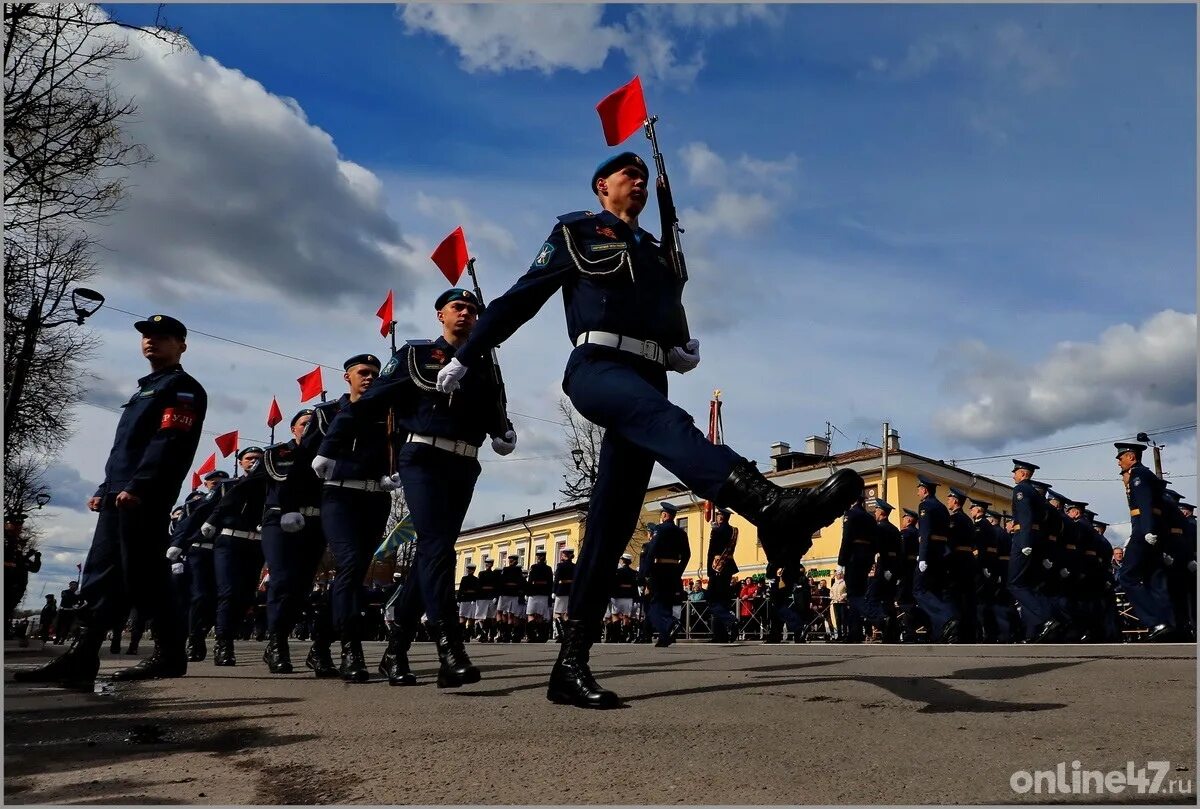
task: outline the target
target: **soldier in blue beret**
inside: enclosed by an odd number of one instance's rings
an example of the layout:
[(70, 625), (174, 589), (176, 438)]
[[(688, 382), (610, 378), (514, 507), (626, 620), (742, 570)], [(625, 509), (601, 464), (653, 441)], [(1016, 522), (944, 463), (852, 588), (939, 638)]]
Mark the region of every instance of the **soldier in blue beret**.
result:
[(572, 350), (563, 379), (563, 389), (582, 416), (606, 430), (578, 564), (565, 640), (551, 675), (547, 696), (551, 701), (607, 709), (619, 705), (618, 695), (599, 686), (590, 670), (591, 627), (602, 620), (618, 558), (634, 531), (655, 461), (659, 462), (701, 498), (733, 509), (756, 526), (771, 569), (795, 564), (811, 545), (811, 535), (841, 514), (863, 489), (860, 475), (843, 469), (817, 489), (783, 489), (766, 479), (751, 462), (724, 445), (710, 443), (695, 425), (691, 415), (667, 399), (667, 371), (687, 373), (700, 363), (699, 341), (690, 337), (681, 298), (685, 278), (673, 269), (667, 249), (638, 223), (648, 198), (648, 172), (643, 160), (628, 152), (607, 160), (591, 175), (590, 185), (602, 210), (563, 214), (525, 273), (508, 292), (493, 300), (472, 334), (438, 376), (438, 389), (448, 394), (492, 350), (534, 315), (561, 288)]
[(150, 366), (150, 373), (139, 379), (137, 388), (123, 407), (102, 482), (87, 505), (99, 517), (84, 567), (79, 594), (85, 607), (77, 612), (79, 631), (67, 652), (42, 666), (15, 672), (15, 680), (26, 682), (54, 682), (90, 690), (99, 666), (99, 651), (114, 618), (130, 606), (143, 618), (153, 621), (155, 648), (153, 655), (132, 668), (115, 673), (116, 681), (181, 676), (186, 673), (185, 631), (181, 613), (174, 609), (171, 564), (164, 555), (170, 540), (168, 530), (170, 514), (197, 448), (208, 406), (204, 388), (184, 370), (179, 361), (186, 350), (186, 327), (172, 316), (157, 314), (134, 324), (141, 334), (140, 351)]
[(1051, 510), (1031, 475), (1040, 467), (1014, 458), (1012, 508), (1014, 522), (1008, 576), (1008, 590), (1021, 606), (1026, 639), (1035, 642), (1048, 642), (1056, 640), (1061, 623), (1056, 617), (1056, 611), (1050, 600), (1040, 591), (1043, 578), (1037, 569), (1048, 563), (1053, 567), (1052, 552), (1045, 532)]
[(207, 653), (206, 637), (215, 622), (216, 588), (212, 549), (214, 544), (200, 535), (200, 529), (215, 508), (222, 490), (222, 484), (230, 478), (229, 472), (216, 470), (204, 476), (201, 488), (189, 495), (183, 505), (183, 513), (171, 532), (171, 541), (166, 554), (168, 560), (175, 564), (182, 559), (188, 588), (185, 610), (188, 616), (187, 656), (190, 663), (205, 660)]

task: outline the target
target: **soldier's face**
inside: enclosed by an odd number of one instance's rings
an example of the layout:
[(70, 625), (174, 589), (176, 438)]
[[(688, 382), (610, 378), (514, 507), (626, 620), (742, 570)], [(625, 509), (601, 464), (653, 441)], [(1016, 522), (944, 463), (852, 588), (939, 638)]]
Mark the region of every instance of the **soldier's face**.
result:
[(243, 471), (248, 472), (262, 459), (262, 453), (248, 453), (238, 460)]
[(219, 483), (219, 479), (213, 478), (204, 481), (204, 485), (207, 490), (211, 491), (216, 488), (217, 484)]
[(905, 515), (902, 521), (902, 527), (911, 527), (915, 522), (914, 518), (908, 515)]
[(467, 338), (473, 329), (478, 317), (478, 308), (473, 304), (462, 300), (449, 303), (440, 310), (437, 315), (445, 330), (456, 336)]
[(298, 442), (302, 436), (305, 429), (312, 417), (310, 413), (300, 417), (291, 428), (291, 433)]
[(1117, 459), (1118, 465), (1122, 472), (1128, 471), (1136, 462), (1136, 457), (1134, 453), (1130, 452), (1123, 452)]
[(647, 199), (647, 177), (637, 166), (626, 166), (619, 171), (597, 181), (597, 194), (603, 202), (606, 209), (624, 211), (636, 216), (644, 209)]
[(378, 375), (378, 370), (373, 365), (359, 364), (352, 367), (344, 373), (344, 378), (349, 386), (349, 391), (352, 396), (360, 395), (367, 390)]
[(141, 335), (141, 349), (145, 358), (153, 362), (171, 364), (179, 362), (182, 354), (186, 349), (186, 343), (181, 339), (172, 335), (150, 333)]

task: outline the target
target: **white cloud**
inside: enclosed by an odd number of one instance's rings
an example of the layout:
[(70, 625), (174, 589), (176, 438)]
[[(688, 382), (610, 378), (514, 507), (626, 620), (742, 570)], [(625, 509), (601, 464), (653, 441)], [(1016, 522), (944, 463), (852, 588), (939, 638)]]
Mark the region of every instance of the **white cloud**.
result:
[(460, 199), (439, 197), (418, 190), (416, 197), (416, 207), (423, 215), (447, 224), (447, 233), (459, 224), (463, 226), (469, 248), (477, 240), (485, 243), (499, 255), (508, 258), (516, 256), (518, 252), (517, 242), (512, 233), (506, 228), (492, 220), (481, 217), (475, 213), (470, 206)]
[(1196, 404), (1197, 360), (1197, 315), (1166, 310), (1152, 316), (1139, 328), (1125, 323), (1109, 328), (1093, 343), (1061, 342), (1043, 359), (1029, 366), (972, 340), (955, 349), (951, 362), (956, 368), (947, 379), (948, 390), (967, 394), (969, 402), (939, 411), (934, 423), (944, 436), (983, 449), (998, 448), (1010, 440), (1041, 438), (1073, 426), (1119, 421), (1134, 430), (1194, 420)]
[(373, 295), (388, 281), (403, 289), (413, 272), (413, 258), (397, 223), (386, 213), (381, 181), (361, 165), (341, 159), (330, 135), (308, 122), (297, 101), (272, 94), (261, 83), (192, 50), (174, 50), (150, 36), (123, 33), (140, 59), (114, 64), (110, 78), (117, 93), (135, 99), (140, 113), (128, 123), (129, 138), (148, 147), (156, 160), (128, 171), (129, 197), (121, 210), (94, 227), (103, 248), (104, 275), (141, 282), (165, 295), (203, 286), (261, 298), (304, 300), (311, 303)]

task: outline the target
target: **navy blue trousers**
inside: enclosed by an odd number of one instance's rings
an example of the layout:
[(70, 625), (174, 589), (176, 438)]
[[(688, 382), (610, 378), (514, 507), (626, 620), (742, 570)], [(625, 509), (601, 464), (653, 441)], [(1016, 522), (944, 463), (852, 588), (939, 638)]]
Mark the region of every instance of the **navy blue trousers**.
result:
[(877, 626), (881, 626), (888, 616), (883, 606), (869, 586), (869, 572), (870, 562), (866, 563), (858, 562), (846, 565), (845, 576), (848, 600), (851, 606), (862, 620)]
[(737, 639), (737, 619), (726, 603), (719, 601), (709, 602), (709, 612), (711, 619), (713, 634), (719, 636), (723, 633), (727, 636)]
[(1027, 556), (1021, 552), (1023, 545), (1014, 533), (1009, 564), (1007, 582), (1008, 591), (1021, 607), (1021, 615), (1027, 639), (1036, 637), (1042, 625), (1055, 617), (1056, 611), (1050, 599), (1035, 589), (1041, 577), (1041, 563), (1037, 561), (1037, 553)]
[(667, 602), (651, 601), (647, 610), (647, 616), (653, 628), (662, 637), (668, 636), (675, 622), (673, 611), (673, 604)]
[(330, 598), (334, 628), (343, 641), (361, 640), (366, 599), (364, 579), (374, 552), (382, 541), (391, 505), (391, 496), (386, 492), (371, 492), (334, 486), (325, 486), (322, 497), (322, 523), (336, 570)]
[(116, 617), (132, 608), (154, 624), (156, 638), (169, 646), (183, 643), (184, 628), (182, 615), (173, 609), (170, 565), (164, 554), (170, 543), (168, 530), (170, 503), (145, 500), (137, 507), (117, 509), (114, 494), (103, 498), (92, 542), (83, 568), (79, 593), (89, 612), (89, 624), (95, 632), (103, 633)]
[(190, 587), (189, 632), (192, 636), (204, 637), (215, 623), (216, 607), (216, 582), (212, 548), (199, 548), (194, 545), (187, 551), (186, 568)]
[(305, 528), (298, 532), (286, 533), (280, 527), (280, 512), (271, 508), (264, 519), (262, 529), (262, 545), (270, 576), (268, 583), (266, 610), (268, 632), (287, 636), (295, 626), (306, 603), (319, 565), (326, 547), (321, 518), (317, 516), (305, 517)]
[(931, 638), (935, 640), (939, 640), (947, 621), (959, 618), (957, 608), (953, 601), (945, 597), (944, 591), (946, 578), (948, 574), (945, 568), (945, 559), (928, 565), (925, 573), (917, 572), (914, 579), (913, 594), (917, 603), (929, 618)]
[(217, 593), (217, 600), (215, 634), (218, 639), (233, 640), (238, 633), (248, 608), (253, 604), (263, 565), (263, 553), (260, 540), (219, 536), (214, 539), (213, 559)]
[(666, 368), (631, 355), (628, 360), (594, 350), (586, 353), (577, 348), (569, 364), (563, 388), (580, 414), (605, 430), (568, 612), (569, 619), (595, 623), (602, 619), (619, 557), (637, 526), (653, 466), (656, 460), (700, 498), (713, 499), (740, 457), (728, 446), (711, 444), (696, 427), (690, 414), (667, 400)]
[(477, 460), (461, 456), (424, 444), (408, 443), (400, 451), (398, 465), (406, 501), (411, 513), (417, 537), (412, 571), (396, 599), (395, 621), (415, 628), (423, 611), (430, 622), (457, 620), (453, 574), (455, 567), (455, 545), (472, 498), (481, 467)]
[(1161, 624), (1174, 625), (1174, 616), (1166, 585), (1166, 575), (1159, 552), (1141, 538), (1131, 538), (1126, 546), (1123, 560), (1117, 572), (1117, 578), (1131, 604), (1135, 615), (1144, 626), (1152, 628)]

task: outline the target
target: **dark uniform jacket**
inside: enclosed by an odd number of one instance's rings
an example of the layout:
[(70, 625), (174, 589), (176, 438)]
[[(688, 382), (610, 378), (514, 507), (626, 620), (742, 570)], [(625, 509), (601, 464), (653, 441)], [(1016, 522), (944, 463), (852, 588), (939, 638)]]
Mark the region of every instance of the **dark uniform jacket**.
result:
[(653, 537), (647, 545), (643, 558), (641, 574), (651, 588), (651, 598), (658, 603), (677, 603), (681, 589), (681, 576), (690, 559), (690, 547), (687, 534), (671, 520), (658, 525)]
[(876, 521), (876, 546), (879, 554), (878, 569), (878, 575), (882, 575), (883, 571), (891, 571), (893, 584), (902, 575), (905, 568), (903, 557), (903, 542), (900, 529), (888, 520)]
[(311, 462), (318, 455), (326, 433), (340, 409), (350, 400), (347, 393), (337, 400), (317, 405), (290, 459), (290, 464), (275, 494), (278, 506), (283, 513), (297, 512), (302, 508), (320, 508), (323, 482), (311, 468)]
[[(710, 535), (709, 551), (705, 561), (710, 577), (712, 573), (711, 565), (713, 557), (721, 554), (733, 543), (733, 527), (728, 522), (722, 525), (713, 525)], [(725, 562), (724, 567), (730, 576), (735, 575), (740, 571), (731, 555)]]
[(918, 522), (919, 538), (918, 561), (926, 562), (928, 568), (935, 570), (944, 565), (944, 558), (949, 552), (948, 546), (950, 526), (949, 513), (945, 505), (931, 495), (921, 501), (918, 508)]
[(390, 474), (389, 435), (385, 408), (378, 411), (371, 409), (359, 416), (350, 415), (350, 395), (344, 394), (340, 401), (341, 407), (326, 431), (318, 453), (336, 461), (331, 480), (361, 480), (378, 482), (383, 476)]
[(170, 504), (176, 500), (198, 445), (207, 408), (207, 396), (203, 387), (177, 364), (168, 369), (152, 373), (138, 380), (139, 389), (123, 407), (112, 448), (105, 467), (105, 478), (95, 493), (97, 497), (114, 496), (123, 491), (154, 502)]
[(1028, 479), (1016, 484), (1013, 490), (1012, 508), (1014, 524), (1017, 530), (1012, 534), (1012, 545), (1011, 550), (1013, 554), (1020, 553), (1023, 548), (1029, 547), (1033, 549), (1029, 561), (1039, 563), (1046, 553), (1046, 544), (1043, 539), (1044, 521), (1049, 508), (1044, 499)]
[(500, 594), (499, 590), (500, 580), (499, 582), (500, 571), (492, 570), (484, 570), (478, 574), (479, 584), (479, 591), (478, 600), (483, 600), (492, 599), (496, 597)]
[(172, 533), (171, 544), (182, 549), (187, 552), (193, 543), (200, 542), (211, 542), (202, 538), (200, 534), (200, 529), (209, 519), (213, 513), (220, 499), (223, 485), (220, 484), (209, 490), (200, 498), (184, 502), (184, 514), (176, 525)]
[[(684, 344), (688, 338), (681, 297), (684, 280), (671, 268), (666, 251), (652, 235), (639, 227), (635, 234), (627, 224), (609, 212), (580, 211), (561, 216), (525, 274), (508, 291), (492, 302), (481, 316), (468, 341), (458, 351), (461, 363), (472, 368), (490, 349), (502, 343), (537, 312), (556, 291), (562, 288), (568, 336), (573, 346), (585, 331), (603, 331), (654, 342), (665, 349)], [(635, 362), (635, 356), (603, 346), (587, 345), (574, 349), (567, 373), (576, 361), (597, 352)]]
[(520, 596), (524, 594), (525, 582), (525, 576), (519, 565), (507, 565), (500, 571), (499, 578), (499, 594), (507, 596)]
[(619, 565), (614, 574), (611, 594), (611, 598), (635, 599), (637, 595), (637, 575), (631, 566)]
[(548, 564), (536, 562), (529, 567), (526, 590), (527, 594), (533, 596), (549, 596), (553, 592), (554, 574)]
[(867, 513), (861, 504), (854, 504), (843, 515), (841, 544), (839, 550), (837, 562), (839, 566), (861, 568), (865, 572), (872, 564), (876, 551), (876, 523), (873, 517)]
[(952, 513), (947, 508), (947, 513), (949, 520), (949, 535), (948, 547), (949, 553), (958, 557), (972, 556), (976, 546), (975, 526), (969, 515), (961, 509)]
[(208, 521), (218, 528), (218, 533), (227, 530), (257, 532), (260, 528), (264, 510), (267, 476), (260, 462), (251, 472), (240, 478), (233, 479), (222, 484), (222, 493), (212, 514)]
[(463, 576), (460, 580), (457, 592), (457, 601), (461, 603), (478, 600), (479, 584), (479, 580), (476, 575), (468, 573)]
[(570, 561), (560, 561), (555, 568), (554, 579), (554, 595), (557, 597), (569, 597), (575, 573), (575, 563)]

